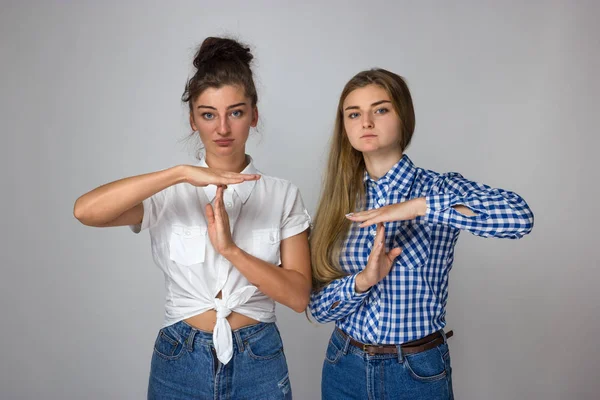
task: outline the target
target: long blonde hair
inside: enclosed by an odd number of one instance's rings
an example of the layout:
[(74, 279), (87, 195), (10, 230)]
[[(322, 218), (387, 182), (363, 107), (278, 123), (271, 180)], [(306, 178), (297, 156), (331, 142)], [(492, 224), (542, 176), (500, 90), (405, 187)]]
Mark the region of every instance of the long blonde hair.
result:
[(313, 289), (319, 290), (334, 280), (345, 276), (339, 265), (339, 255), (351, 223), (344, 215), (364, 207), (365, 191), (363, 180), (365, 165), (362, 153), (352, 147), (345, 131), (343, 115), (343, 104), (347, 96), (354, 90), (370, 85), (377, 85), (386, 90), (396, 111), (402, 122), (402, 131), (400, 135), (400, 144), (402, 151), (408, 147), (414, 131), (415, 118), (411, 95), (404, 79), (400, 76), (383, 69), (372, 69), (357, 73), (345, 86), (341, 94), (338, 105), (333, 136), (331, 140), (329, 155), (320, 198), (314, 222), (314, 228), (310, 237), (312, 265)]

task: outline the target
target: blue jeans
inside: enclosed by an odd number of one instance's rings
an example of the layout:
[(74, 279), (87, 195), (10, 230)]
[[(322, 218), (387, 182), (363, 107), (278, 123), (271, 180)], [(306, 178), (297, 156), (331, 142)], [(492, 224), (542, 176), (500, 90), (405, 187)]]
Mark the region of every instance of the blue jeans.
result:
[(383, 354), (371, 355), (350, 344), (349, 337), (345, 339), (338, 331), (334, 330), (327, 349), (323, 367), (321, 391), (323, 400), (361, 400), (390, 399), (399, 400), (403, 399), (412, 400), (453, 400), (450, 358), (446, 341), (435, 348), (417, 354)]
[(148, 392), (148, 399), (154, 400), (223, 399), (292, 399), (292, 394), (288, 374), (288, 370), (282, 342), (278, 329), (274, 323), (260, 323), (232, 331), (234, 351), (232, 359), (225, 365), (219, 362), (214, 351), (212, 333), (200, 331), (181, 321), (160, 330), (156, 340), (151, 365)]

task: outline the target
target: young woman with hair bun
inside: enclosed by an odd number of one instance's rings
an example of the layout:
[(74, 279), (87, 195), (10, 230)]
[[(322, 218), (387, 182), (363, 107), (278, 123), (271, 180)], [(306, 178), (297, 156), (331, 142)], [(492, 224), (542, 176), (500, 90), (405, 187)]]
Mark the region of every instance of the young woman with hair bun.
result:
[(305, 310), (310, 297), (311, 277), (308, 238), (309, 218), (298, 189), (288, 181), (261, 174), (244, 148), (250, 131), (258, 122), (257, 94), (250, 66), (253, 56), (247, 47), (232, 39), (211, 37), (204, 40), (193, 61), (196, 72), (186, 85), (182, 100), (189, 104), (189, 124), (202, 143), (205, 155), (197, 165), (180, 165), (160, 171), (122, 179), (99, 187), (80, 197), (75, 203), (74, 214), (83, 224), (101, 227), (129, 225), (135, 233), (148, 228), (155, 262), (165, 275), (166, 291), (165, 319), (156, 339), (152, 360), (148, 391), (148, 399), (290, 399), (291, 391), (282, 341), (275, 323), (275, 301), (300, 312)]

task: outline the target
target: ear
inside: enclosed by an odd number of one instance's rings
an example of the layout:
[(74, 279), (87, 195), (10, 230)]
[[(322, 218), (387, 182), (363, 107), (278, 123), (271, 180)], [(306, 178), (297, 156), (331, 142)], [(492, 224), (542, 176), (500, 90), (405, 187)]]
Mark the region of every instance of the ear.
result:
[(194, 113), (190, 112), (189, 119), (190, 126), (194, 132), (198, 130), (194, 120), (193, 114)]
[(258, 122), (259, 115), (258, 108), (256, 107), (254, 107), (252, 112), (253, 112), (252, 120), (250, 126), (252, 127), (256, 127)]

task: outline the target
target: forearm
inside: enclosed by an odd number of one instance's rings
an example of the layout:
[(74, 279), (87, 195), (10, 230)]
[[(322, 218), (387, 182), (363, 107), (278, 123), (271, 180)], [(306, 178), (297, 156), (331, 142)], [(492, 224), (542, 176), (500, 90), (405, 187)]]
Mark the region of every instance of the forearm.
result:
[(161, 190), (178, 183), (185, 182), (186, 176), (186, 166), (181, 165), (155, 172), (126, 178), (100, 186), (77, 199), (74, 206), (74, 216), (85, 225), (100, 226), (111, 222), (125, 212)]
[(289, 269), (280, 268), (272, 264), (251, 255), (236, 246), (231, 250), (222, 255), (229, 261), (244, 275), (249, 282), (258, 287), (260, 291), (274, 300), (298, 312), (303, 312), (306, 308), (309, 300), (311, 283), (309, 278), (297, 271)]
[[(482, 237), (519, 238), (530, 232), (533, 226), (533, 214), (525, 201), (517, 194), (499, 189), (491, 189), (469, 193), (465, 195), (449, 194), (427, 196), (428, 209), (426, 219), (432, 222), (446, 224), (455, 228), (465, 230)], [(450, 208), (454, 209), (460, 213), (449, 213)], [(460, 212), (462, 209), (469, 209), (471, 213)]]
[[(414, 211), (415, 209), (414, 216), (415, 218), (419, 216), (425, 216), (427, 211), (427, 202), (426, 197), (422, 197), (414, 199), (415, 204)], [(467, 207), (463, 205), (456, 205), (451, 207), (455, 209), (455, 210), (466, 216), (474, 216), (477, 214)]]
[(363, 270), (362, 272), (357, 274), (355, 278), (355, 283), (354, 287), (355, 291), (357, 294), (361, 294), (367, 291), (378, 282), (371, 282), (365, 275)]

